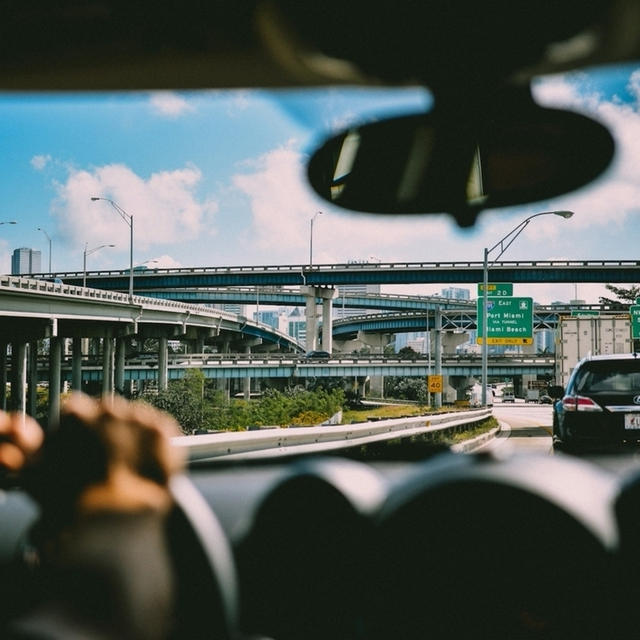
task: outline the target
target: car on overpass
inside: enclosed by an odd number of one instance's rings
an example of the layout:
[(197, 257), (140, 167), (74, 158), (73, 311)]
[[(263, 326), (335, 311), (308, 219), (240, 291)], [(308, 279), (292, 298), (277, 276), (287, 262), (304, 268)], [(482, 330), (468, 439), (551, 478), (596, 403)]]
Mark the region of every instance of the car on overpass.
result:
[[(183, 471), (164, 418), (109, 397), (100, 408), (80, 402), (39, 444), (30, 420), (0, 412), (0, 635), (15, 640), (76, 638), (339, 640), (479, 638), (621, 638), (637, 625), (640, 516), (640, 473), (635, 450), (614, 473), (594, 460), (561, 454), (462, 455), (440, 447), (423, 448), (415, 435), (398, 436), (394, 420), (368, 435), (371, 457), (350, 442), (357, 425), (346, 426), (340, 449), (329, 442), (332, 426), (324, 426), (298, 449), (304, 427), (231, 434), (233, 441), (252, 435), (253, 455), (187, 460)], [(223, 93), (230, 88), (301, 91), (290, 111), (304, 112), (304, 100), (336, 99), (342, 86), (374, 90), (385, 108), (346, 127), (347, 114), (323, 126), (305, 159), (308, 184), (325, 205), (380, 217), (443, 214), (468, 231), (501, 220), (493, 209), (544, 202), (574, 192), (588, 200), (592, 181), (605, 179), (612, 160), (628, 166), (625, 189), (640, 181), (634, 155), (616, 157), (613, 135), (595, 116), (569, 108), (539, 104), (531, 89), (538, 78), (603, 66), (601, 73), (623, 74), (637, 100), (640, 50), (640, 1), (634, 0), (467, 2), (300, 2), (296, 0), (142, 2), (36, 0), (1, 5), (0, 84), (12, 103), (21, 91), (58, 92), (34, 135), (22, 131), (22, 114), (8, 127), (40, 145), (53, 113), (75, 91), (90, 91), (89, 111), (104, 91), (187, 90)], [(586, 382), (606, 361), (581, 364), (557, 409), (559, 432), (577, 433), (579, 419), (610, 411), (618, 427), (634, 432), (640, 389), (628, 384), (612, 410)], [(430, 108), (390, 113), (386, 92), (409, 85), (430, 91)], [(284, 186), (281, 203), (299, 198), (299, 187), (285, 170), (254, 187), (260, 202), (267, 184)], [(74, 164), (30, 146), (33, 171)], [(65, 195), (81, 213), (91, 206), (71, 186), (55, 184), (56, 200)], [(222, 433), (195, 435), (186, 447), (216, 448)], [(174, 118), (184, 103), (162, 94), (163, 117)], [(128, 121), (130, 163), (135, 165), (142, 150)], [(255, 127), (234, 136), (236, 146), (264, 133)], [(187, 225), (194, 211), (169, 189)], [(214, 146), (189, 152), (222, 164)], [(11, 165), (27, 156), (19, 147), (5, 150)], [(190, 165), (178, 177), (192, 185), (199, 177)], [(275, 223), (277, 207), (258, 210), (268, 224)], [(106, 97), (111, 111), (133, 94)], [(323, 103), (309, 110), (314, 121), (324, 121)], [(93, 133), (81, 136), (89, 164)], [(105, 172), (123, 172), (115, 153)], [(140, 183), (127, 174), (128, 188), (138, 197)], [(156, 154), (163, 142), (147, 124)], [(79, 182), (93, 186), (94, 176), (80, 170)], [(135, 218), (121, 214), (133, 239)], [(257, 443), (275, 439), (277, 444), (266, 453)], [(245, 94), (236, 94), (236, 109), (246, 109)], [(428, 415), (416, 429), (429, 428), (436, 417)], [(315, 272), (311, 256), (300, 276)], [(62, 216), (61, 236), (74, 230)], [(615, 196), (600, 207), (609, 216)], [(574, 228), (565, 241), (581, 242)], [(288, 229), (280, 228), (280, 242), (288, 242)], [(637, 116), (637, 102), (623, 117)], [(538, 407), (525, 408), (533, 422)], [(384, 437), (399, 446), (379, 446)], [(209, 202), (207, 221), (217, 212)], [(240, 245), (244, 230), (234, 227)], [(424, 238), (425, 249), (438, 238)]]

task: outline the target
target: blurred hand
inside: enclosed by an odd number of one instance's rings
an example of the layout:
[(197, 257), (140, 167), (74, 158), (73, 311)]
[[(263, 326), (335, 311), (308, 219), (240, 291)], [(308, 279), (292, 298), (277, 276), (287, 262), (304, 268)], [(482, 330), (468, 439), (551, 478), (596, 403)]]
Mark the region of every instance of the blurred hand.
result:
[(22, 413), (8, 413), (0, 411), (0, 467), (12, 472), (19, 472), (32, 460), (41, 447), (44, 439), (43, 430), (33, 418)]
[(94, 451), (100, 461), (100, 477), (86, 476), (86, 484), (81, 489), (76, 506), (82, 511), (88, 511), (105, 509), (126, 511), (147, 508), (162, 508), (169, 503), (168, 484), (171, 475), (183, 467), (182, 453), (171, 446), (170, 438), (181, 433), (178, 425), (172, 417), (142, 402), (130, 402), (118, 396), (106, 396), (99, 400), (78, 393), (71, 396), (61, 410), (60, 430), (84, 431), (82, 441), (92, 441), (92, 446), (103, 451)]
[(178, 425), (172, 417), (142, 402), (130, 402), (118, 396), (97, 399), (75, 392), (62, 406), (59, 424), (47, 434), (41, 454), (29, 480), (29, 490), (43, 507), (44, 518), (56, 527), (64, 526), (80, 514), (98, 511), (136, 511), (146, 509), (166, 509), (171, 503), (168, 487), (170, 476), (183, 467), (183, 456), (171, 443), (170, 437), (181, 434)]

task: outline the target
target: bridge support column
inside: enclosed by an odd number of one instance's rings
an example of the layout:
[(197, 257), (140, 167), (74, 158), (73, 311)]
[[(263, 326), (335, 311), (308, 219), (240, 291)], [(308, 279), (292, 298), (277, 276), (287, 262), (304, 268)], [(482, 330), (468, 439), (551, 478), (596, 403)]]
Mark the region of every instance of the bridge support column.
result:
[(113, 357), (114, 353), (113, 344), (113, 339), (110, 335), (103, 337), (103, 368), (102, 391), (103, 394), (113, 394)]
[(315, 287), (306, 287), (312, 293), (307, 293), (305, 299), (306, 302), (305, 307), (306, 333), (306, 351), (317, 350), (317, 307), (315, 293)]
[[(243, 392), (244, 400), (250, 400), (251, 382), (251, 378), (248, 374), (243, 380)], [(244, 349), (244, 354), (251, 354), (251, 347), (247, 345)]]
[(125, 387), (125, 362), (126, 342), (127, 338), (119, 335), (116, 339), (115, 348), (115, 361), (114, 384), (115, 391), (120, 395), (124, 395)]
[(369, 387), (370, 395), (377, 398), (384, 398), (384, 376), (370, 376), (370, 383)]
[(62, 347), (62, 339), (56, 336), (50, 338), (49, 371), (49, 401), (48, 414), (49, 428), (50, 430), (58, 423), (60, 412), (61, 373)]
[(7, 396), (6, 392), (7, 382), (7, 342), (0, 342), (0, 409), (6, 412), (7, 406)]
[(27, 412), (30, 416), (36, 417), (37, 397), (38, 372), (37, 368), (38, 362), (38, 344), (37, 340), (32, 340), (28, 346), (28, 361)]
[(462, 333), (452, 332), (444, 332), (442, 339), (443, 346), (442, 349), (445, 354), (454, 354), (456, 351), (455, 347), (461, 344), (465, 343), (469, 341), (469, 336), (467, 332)]
[(14, 341), (12, 344), (12, 371), (11, 394), (11, 410), (25, 412), (26, 408), (26, 343), (22, 341)]
[[(442, 313), (440, 308), (438, 307), (435, 312), (434, 336), (435, 338), (435, 352), (434, 356), (435, 362), (435, 375), (442, 375)], [(433, 407), (439, 410), (442, 406), (442, 393), (433, 393)]]
[(168, 338), (165, 336), (158, 339), (159, 348), (158, 353), (158, 391), (166, 391), (168, 387)]
[(323, 322), (322, 337), (322, 349), (331, 353), (332, 347), (332, 300), (336, 297), (337, 293), (336, 289), (331, 287), (302, 286), (301, 291), (305, 296), (306, 341), (306, 351), (317, 350), (318, 346), (318, 328), (317, 305), (317, 298), (321, 298), (322, 302), (322, 318)]
[(83, 352), (82, 354), (83, 338), (77, 336), (72, 339), (72, 383), (71, 381), (72, 390), (77, 391), (82, 391), (82, 360)]
[[(333, 302), (332, 298), (323, 298), (322, 307), (322, 349), (330, 353), (333, 351), (332, 322), (332, 312)], [(333, 291), (334, 295), (335, 291)]]

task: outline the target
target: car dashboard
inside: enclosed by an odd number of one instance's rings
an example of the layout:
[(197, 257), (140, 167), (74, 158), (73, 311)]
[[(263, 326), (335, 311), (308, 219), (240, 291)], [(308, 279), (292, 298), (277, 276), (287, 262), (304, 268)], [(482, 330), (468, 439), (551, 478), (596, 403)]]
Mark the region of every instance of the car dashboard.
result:
[[(215, 462), (197, 465), (173, 483), (176, 506), (166, 530), (179, 584), (182, 637), (210, 628), (207, 638), (365, 638), (480, 637), (507, 638), (614, 637), (632, 622), (634, 599), (637, 595), (635, 539), (640, 531), (640, 473), (628, 470), (621, 476), (587, 461), (565, 455), (515, 454), (502, 459), (488, 454), (461, 455), (442, 451), (416, 463), (379, 459), (371, 461), (328, 456), (246, 463)], [(3, 595), (16, 597), (16, 577), (25, 566), (30, 531), (37, 518), (37, 508), (25, 494), (16, 489), (3, 492), (0, 504)]]

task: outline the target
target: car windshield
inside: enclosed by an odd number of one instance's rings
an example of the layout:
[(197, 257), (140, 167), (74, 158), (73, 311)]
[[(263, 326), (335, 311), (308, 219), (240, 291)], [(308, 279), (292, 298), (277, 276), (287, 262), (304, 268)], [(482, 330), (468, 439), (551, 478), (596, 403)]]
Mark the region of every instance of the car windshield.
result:
[(302, 2), (291, 0), (141, 2), (2, 2), (0, 76), (0, 637), (194, 638), (299, 640), (344, 639), (625, 637), (638, 604), (640, 465), (640, 349), (640, 267), (637, 230), (640, 193), (640, 0), (542, 3)]

